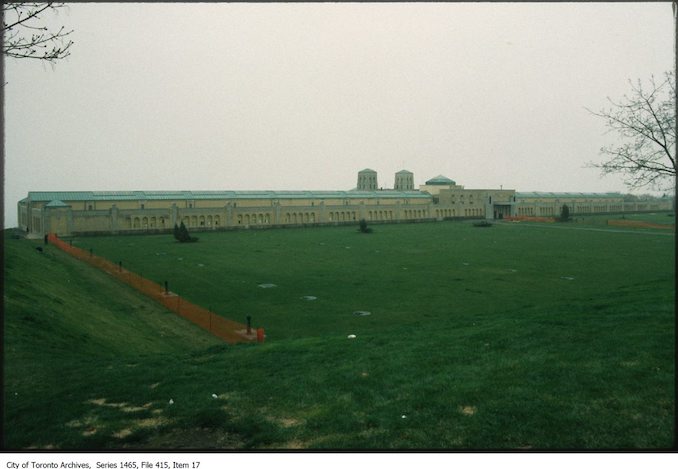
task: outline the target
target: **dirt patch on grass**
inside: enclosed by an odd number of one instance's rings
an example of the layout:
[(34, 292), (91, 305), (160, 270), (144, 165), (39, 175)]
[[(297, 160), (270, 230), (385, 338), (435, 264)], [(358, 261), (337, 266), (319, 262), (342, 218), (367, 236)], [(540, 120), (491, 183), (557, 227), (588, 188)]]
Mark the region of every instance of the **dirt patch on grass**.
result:
[(147, 403), (142, 406), (133, 406), (125, 402), (119, 403), (111, 402), (107, 402), (107, 398), (99, 398), (97, 399), (92, 399), (86, 402), (91, 404), (103, 407), (117, 408), (126, 413), (137, 412), (149, 409), (152, 405), (152, 403)]
[(128, 427), (115, 432), (112, 436), (119, 439), (123, 439), (128, 437), (133, 434), (136, 430), (140, 429), (155, 428), (163, 426), (168, 424), (171, 421), (161, 416), (153, 417), (135, 421)]
[(133, 432), (132, 428), (126, 428), (112, 434), (113, 438), (123, 439), (133, 434)]
[(474, 406), (460, 406), (458, 411), (464, 415), (470, 416), (474, 415), (477, 411), (477, 408)]
[(306, 447), (305, 443), (302, 442), (298, 440), (290, 440), (292, 441), (285, 442), (280, 445), (277, 445), (272, 448), (274, 449), (305, 449)]
[(274, 421), (284, 428), (288, 428), (296, 426), (301, 424), (301, 421), (297, 419), (293, 418), (277, 418), (279, 419), (274, 419)]
[(212, 429), (190, 428), (192, 429), (174, 429), (151, 438), (141, 446), (155, 449), (158, 448), (187, 449), (240, 449), (245, 445), (237, 437), (222, 430)]
[(47, 444), (49, 445), (41, 446), (37, 446), (35, 445), (27, 447), (26, 449), (33, 450), (33, 449), (44, 450), (55, 450), (59, 447), (53, 444)]

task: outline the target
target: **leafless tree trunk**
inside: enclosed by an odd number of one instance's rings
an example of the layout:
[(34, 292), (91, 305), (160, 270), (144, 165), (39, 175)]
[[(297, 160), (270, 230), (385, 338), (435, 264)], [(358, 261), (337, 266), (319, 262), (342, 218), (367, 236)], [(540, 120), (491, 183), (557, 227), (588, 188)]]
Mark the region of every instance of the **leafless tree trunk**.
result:
[(23, 59), (34, 59), (43, 60), (53, 63), (70, 55), (69, 49), (74, 43), (67, 37), (74, 31), (68, 30), (63, 26), (57, 29), (51, 29), (42, 23), (42, 15), (49, 12), (56, 14), (62, 9), (67, 7), (62, 3), (3, 3), (2, 7), (3, 15), (3, 55), (9, 57)]
[(610, 132), (615, 132), (619, 137), (618, 141), (601, 149), (601, 153), (605, 159), (603, 162), (591, 162), (589, 166), (599, 168), (603, 174), (620, 173), (624, 175), (626, 184), (633, 188), (647, 186), (655, 188), (665, 188), (669, 186), (675, 189), (676, 177), (676, 164), (675, 143), (676, 139), (675, 116), (676, 111), (675, 90), (675, 74), (669, 71), (658, 84), (652, 76), (648, 89), (644, 89), (639, 79), (635, 84), (630, 81), (632, 93), (617, 101), (607, 98), (613, 107), (596, 112), (590, 111), (593, 115), (603, 118)]

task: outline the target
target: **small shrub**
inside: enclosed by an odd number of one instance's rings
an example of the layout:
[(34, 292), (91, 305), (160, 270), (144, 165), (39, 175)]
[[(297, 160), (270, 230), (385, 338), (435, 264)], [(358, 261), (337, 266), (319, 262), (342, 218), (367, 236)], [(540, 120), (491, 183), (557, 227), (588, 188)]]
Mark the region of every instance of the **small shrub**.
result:
[(179, 227), (175, 223), (174, 232), (174, 236), (178, 241), (182, 243), (187, 242), (194, 242), (198, 241), (198, 237), (191, 237), (185, 225), (182, 221)]
[(473, 223), (473, 226), (476, 227), (489, 227), (493, 226), (493, 224), (485, 220), (482, 221)]
[(567, 222), (571, 220), (569, 207), (565, 204), (561, 207), (561, 212), (560, 216), (556, 218), (556, 221), (565, 222)]
[(361, 219), (359, 222), (359, 231), (362, 233), (372, 233), (372, 229), (367, 226), (367, 223), (365, 219)]

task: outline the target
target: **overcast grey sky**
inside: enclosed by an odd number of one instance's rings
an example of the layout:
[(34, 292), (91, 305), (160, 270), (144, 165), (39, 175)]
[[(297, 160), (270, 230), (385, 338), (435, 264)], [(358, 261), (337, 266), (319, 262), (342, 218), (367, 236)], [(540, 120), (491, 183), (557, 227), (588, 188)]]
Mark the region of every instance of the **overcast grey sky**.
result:
[(647, 79), (674, 68), (674, 26), (670, 1), (665, 3), (522, 3), (365, 4), (73, 4), (55, 20), (74, 30), (72, 56), (53, 67), (25, 60), (5, 59), (5, 226), (16, 226), (16, 203), (30, 191), (61, 190), (220, 190), (347, 189), (355, 188), (358, 170), (370, 167), (379, 173), (379, 186), (392, 187), (396, 170), (413, 170), (416, 186), (441, 173), (468, 188), (509, 188), (521, 191), (627, 191), (621, 180), (584, 167), (610, 139), (601, 120), (584, 110), (605, 107), (607, 96), (620, 97), (629, 90), (628, 79)]

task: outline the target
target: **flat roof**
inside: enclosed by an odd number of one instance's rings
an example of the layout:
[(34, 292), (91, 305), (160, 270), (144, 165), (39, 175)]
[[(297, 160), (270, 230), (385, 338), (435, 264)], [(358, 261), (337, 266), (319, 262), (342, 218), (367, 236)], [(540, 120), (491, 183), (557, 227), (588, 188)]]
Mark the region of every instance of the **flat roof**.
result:
[(612, 197), (619, 198), (623, 197), (622, 194), (616, 192), (600, 193), (570, 192), (516, 192), (515, 194), (516, 198), (614, 198)]
[(69, 201), (104, 201), (147, 200), (202, 200), (235, 199), (325, 199), (388, 198), (431, 199), (430, 193), (415, 191), (399, 191), (389, 190), (367, 191), (356, 191), (351, 191), (97, 191), (29, 192), (26, 200), (34, 202)]

